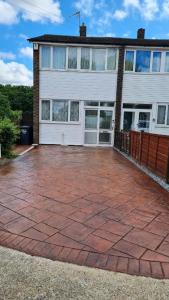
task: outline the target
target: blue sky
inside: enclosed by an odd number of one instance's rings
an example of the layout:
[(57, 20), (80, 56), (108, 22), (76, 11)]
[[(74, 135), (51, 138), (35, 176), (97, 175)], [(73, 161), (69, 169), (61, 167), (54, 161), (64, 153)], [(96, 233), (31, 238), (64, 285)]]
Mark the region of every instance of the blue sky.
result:
[(143, 26), (146, 30), (146, 37), (149, 38), (169, 39), (169, 0), (71, 0), (0, 0), (0, 33), (1, 37), (0, 50), (0, 83), (4, 83), (32, 85), (32, 45), (27, 42), (26, 38), (48, 33), (55, 34), (78, 35), (78, 17), (69, 17), (74, 13), (80, 10), (81, 14), (81, 21), (85, 22), (87, 26), (87, 34), (90, 36), (105, 36), (128, 37), (135, 37), (138, 28)]

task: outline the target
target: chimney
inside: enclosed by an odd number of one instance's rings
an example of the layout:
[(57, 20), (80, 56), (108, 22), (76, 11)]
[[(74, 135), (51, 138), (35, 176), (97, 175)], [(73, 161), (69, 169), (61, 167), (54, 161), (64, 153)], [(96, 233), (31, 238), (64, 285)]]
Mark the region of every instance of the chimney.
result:
[(80, 36), (82, 37), (86, 37), (86, 33), (87, 29), (84, 23), (82, 23), (82, 25), (80, 27)]
[(137, 35), (137, 39), (144, 39), (145, 35), (145, 29), (144, 28), (140, 28), (139, 30), (138, 28)]

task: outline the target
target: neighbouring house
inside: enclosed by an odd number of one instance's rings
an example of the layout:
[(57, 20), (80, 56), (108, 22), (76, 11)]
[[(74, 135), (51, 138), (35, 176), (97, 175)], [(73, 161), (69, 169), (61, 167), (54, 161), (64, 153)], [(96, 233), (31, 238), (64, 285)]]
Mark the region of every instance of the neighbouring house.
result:
[(29, 41), (33, 43), (34, 61), (34, 143), (43, 144), (88, 145), (112, 146), (114, 142), (115, 133), (122, 129), (127, 130), (145, 131), (158, 134), (169, 135), (169, 40), (165, 40), (145, 39), (145, 29), (138, 30), (136, 39), (126, 38), (98, 37), (86, 37), (86, 27), (83, 23), (80, 27), (80, 36), (46, 35), (30, 38)]

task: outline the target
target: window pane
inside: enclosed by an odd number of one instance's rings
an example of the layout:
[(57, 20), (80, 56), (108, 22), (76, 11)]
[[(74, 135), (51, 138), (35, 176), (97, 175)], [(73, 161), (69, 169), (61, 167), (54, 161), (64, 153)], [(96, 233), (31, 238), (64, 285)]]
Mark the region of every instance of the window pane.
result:
[(70, 121), (79, 121), (79, 102), (72, 101), (70, 104)]
[(136, 67), (135, 71), (138, 72), (149, 72), (150, 70), (150, 63), (151, 53), (150, 51), (146, 51), (138, 50), (136, 53)]
[(109, 129), (109, 131), (112, 127), (112, 111), (107, 111), (103, 110), (105, 111), (100, 111), (99, 127), (101, 129)]
[(165, 65), (165, 72), (169, 72), (169, 52), (166, 52)]
[(81, 48), (81, 69), (89, 69), (90, 67), (90, 48)]
[(161, 66), (161, 52), (153, 52), (153, 59), (152, 68), (152, 72), (160, 72)]
[(92, 70), (100, 71), (105, 70), (105, 56), (106, 52), (105, 49), (92, 49)]
[(100, 102), (100, 106), (105, 107), (114, 107), (114, 102)]
[(96, 110), (86, 110), (85, 113), (85, 128), (88, 129), (97, 129), (97, 121), (98, 111)]
[(77, 69), (77, 48), (75, 47), (69, 47), (68, 50), (68, 68), (71, 69)]
[(139, 115), (139, 119), (138, 128), (141, 129), (148, 129), (150, 125), (150, 112), (140, 112)]
[(125, 62), (125, 71), (133, 71), (134, 59), (134, 51), (126, 51)]
[(42, 100), (41, 105), (42, 103), (41, 108), (41, 119), (44, 120), (50, 120), (50, 101), (48, 100)]
[(169, 125), (169, 106), (168, 104), (168, 108), (167, 121), (167, 125)]
[(159, 104), (158, 109), (157, 124), (165, 124), (165, 118), (166, 110), (166, 106), (164, 105), (160, 105)]
[(111, 133), (107, 132), (105, 132), (101, 133), (103, 132), (99, 133), (99, 144), (111, 144)]
[(83, 105), (88, 106), (98, 106), (99, 103), (95, 101), (85, 101), (85, 104)]
[(115, 70), (116, 68), (116, 60), (117, 50), (115, 49), (109, 49), (108, 47), (107, 60), (107, 70)]
[(67, 122), (68, 120), (68, 101), (57, 100), (53, 100), (52, 113), (52, 120), (54, 121), (58, 121)]
[(51, 54), (50, 56), (51, 50), (50, 52), (51, 48), (50, 46), (42, 46), (41, 51), (41, 67), (44, 68), (50, 68), (50, 62)]
[(85, 144), (97, 144), (97, 133), (93, 132), (85, 132)]
[(60, 69), (65, 69), (66, 63), (66, 48), (64, 47), (53, 47), (53, 68)]

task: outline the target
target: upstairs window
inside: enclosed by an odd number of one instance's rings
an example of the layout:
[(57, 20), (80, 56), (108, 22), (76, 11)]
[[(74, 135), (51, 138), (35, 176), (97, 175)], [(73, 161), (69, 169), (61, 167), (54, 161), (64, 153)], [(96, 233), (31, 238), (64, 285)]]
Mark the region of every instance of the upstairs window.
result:
[(117, 50), (112, 48), (108, 48), (107, 51), (107, 70), (116, 70), (116, 64)]
[(160, 104), (159, 106), (158, 104), (157, 117), (157, 124), (160, 125), (164, 125), (169, 126), (169, 105), (165, 104)]
[(68, 50), (68, 69), (77, 69), (77, 48), (75, 47), (69, 47)]
[(41, 67), (44, 68), (50, 68), (51, 56), (51, 47), (49, 46), (41, 46)]
[(95, 49), (93, 47), (92, 52), (92, 70), (97, 71), (104, 71), (105, 69), (105, 61), (106, 53), (106, 49), (97, 49), (99, 48)]
[(152, 67), (152, 72), (160, 72), (161, 68), (161, 52), (153, 52), (153, 56)]
[(90, 69), (90, 48), (84, 47), (82, 48), (81, 49), (81, 69), (86, 70)]
[(166, 52), (165, 63), (165, 72), (169, 72), (169, 52)]
[(55, 69), (59, 69), (61, 70), (66, 68), (66, 48), (64, 47), (53, 47), (53, 68)]
[(151, 51), (139, 50), (137, 51), (136, 52), (136, 62), (135, 71), (138, 72), (150, 72), (150, 65), (151, 55)]
[(126, 51), (125, 62), (125, 71), (133, 71), (134, 65), (134, 51), (130, 51), (128, 50)]

